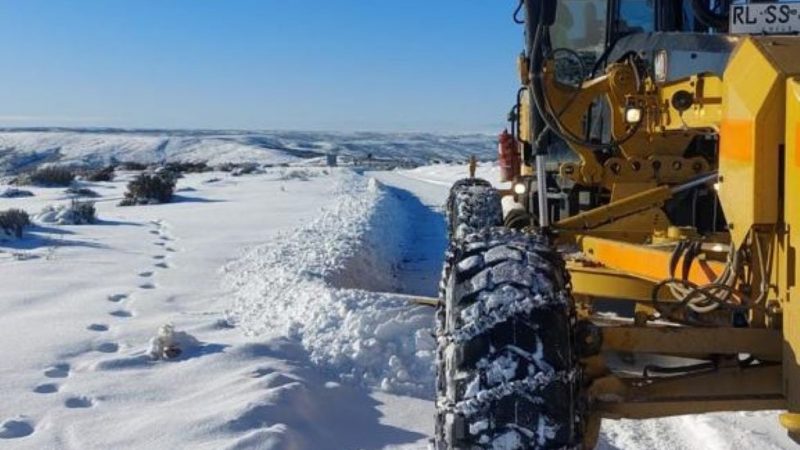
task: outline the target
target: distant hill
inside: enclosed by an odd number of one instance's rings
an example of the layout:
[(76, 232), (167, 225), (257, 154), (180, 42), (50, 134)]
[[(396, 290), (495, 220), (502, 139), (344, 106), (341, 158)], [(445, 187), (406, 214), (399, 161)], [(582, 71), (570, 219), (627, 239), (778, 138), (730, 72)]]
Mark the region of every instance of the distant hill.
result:
[(332, 151), (358, 160), (368, 157), (401, 161), (415, 166), (434, 162), (463, 161), (473, 154), (482, 160), (494, 160), (496, 153), (496, 136), (483, 134), (457, 135), (418, 133), (351, 133), (276, 131), (255, 132), (238, 131), (61, 129), (0, 129), (0, 172), (11, 173), (27, 170), (44, 163), (55, 163), (82, 166), (100, 166), (115, 162), (132, 161), (146, 163), (177, 161), (205, 162), (212, 164), (252, 162), (262, 164), (277, 164), (299, 162), (304, 159), (319, 158)]

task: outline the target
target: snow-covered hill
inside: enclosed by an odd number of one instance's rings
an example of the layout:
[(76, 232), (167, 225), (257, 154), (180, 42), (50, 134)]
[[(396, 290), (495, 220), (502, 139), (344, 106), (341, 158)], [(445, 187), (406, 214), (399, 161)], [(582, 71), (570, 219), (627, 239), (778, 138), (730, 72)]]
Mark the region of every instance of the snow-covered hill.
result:
[(309, 158), (321, 157), (332, 151), (347, 157), (362, 159), (371, 156), (375, 159), (386, 159), (405, 162), (416, 165), (427, 164), (433, 161), (462, 161), (474, 154), (482, 159), (494, 158), (495, 151), (494, 137), (487, 135), (448, 135), (401, 133), (395, 134), (365, 133), (283, 132), (187, 131), (142, 131), (41, 129), (37, 130), (0, 130), (0, 173), (24, 170), (45, 162), (97, 166), (115, 162), (132, 161), (146, 163), (173, 161), (208, 162), (211, 166), (226, 163), (254, 162), (261, 164), (273, 164), (290, 163)]

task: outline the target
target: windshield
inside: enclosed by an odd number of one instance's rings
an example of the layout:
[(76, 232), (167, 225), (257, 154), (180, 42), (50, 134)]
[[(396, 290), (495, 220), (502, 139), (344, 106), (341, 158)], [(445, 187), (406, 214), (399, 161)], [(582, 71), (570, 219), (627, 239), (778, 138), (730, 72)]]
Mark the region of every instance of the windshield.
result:
[(627, 34), (651, 32), (655, 30), (655, 0), (619, 0), (618, 3), (619, 10), (617, 15), (618, 19), (616, 29), (617, 36), (627, 35)]
[(551, 40), (553, 48), (567, 48), (582, 53), (589, 53), (596, 57), (602, 52), (605, 45), (606, 32), (607, 0), (561, 0), (559, 4), (555, 23), (551, 28)]

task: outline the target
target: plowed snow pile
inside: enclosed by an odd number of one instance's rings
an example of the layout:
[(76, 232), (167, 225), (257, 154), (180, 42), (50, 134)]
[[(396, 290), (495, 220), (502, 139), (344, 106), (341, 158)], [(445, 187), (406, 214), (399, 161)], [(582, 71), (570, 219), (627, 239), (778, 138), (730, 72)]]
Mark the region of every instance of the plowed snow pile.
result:
[(342, 173), (334, 201), (310, 223), (249, 251), (241, 259), (225, 266), (227, 285), (235, 293), (230, 318), (248, 334), (268, 338), (288, 336), (298, 340), (308, 350), (312, 361), (345, 379), (369, 386), (378, 386), (386, 391), (428, 397), (432, 389), (433, 377), (432, 366), (434, 342), (431, 333), (431, 311), (425, 307), (412, 307), (407, 300), (385, 293), (397, 288), (395, 266), (401, 258), (408, 226), (398, 199), (378, 182), (350, 173)]

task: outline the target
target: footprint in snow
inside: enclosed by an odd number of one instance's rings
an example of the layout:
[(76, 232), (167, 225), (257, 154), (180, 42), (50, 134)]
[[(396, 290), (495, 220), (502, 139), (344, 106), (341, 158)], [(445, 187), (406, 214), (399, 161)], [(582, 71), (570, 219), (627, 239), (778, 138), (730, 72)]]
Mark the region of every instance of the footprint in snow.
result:
[(138, 288), (148, 290), (154, 289), (157, 287), (152, 283), (144, 283), (138, 286), (140, 287)]
[(88, 326), (87, 327), (88, 330), (98, 332), (104, 332), (109, 330), (108, 326), (104, 324), (93, 323)]
[(104, 353), (115, 353), (119, 351), (119, 345), (115, 343), (111, 342), (107, 342), (98, 345), (95, 348), (96, 351)]
[(25, 437), (34, 433), (34, 427), (31, 421), (24, 417), (18, 417), (16, 418), (7, 420), (0, 424), (0, 439), (13, 439)]
[(159, 241), (152, 243), (157, 246), (163, 246), (167, 245), (163, 242)]
[(176, 252), (176, 250), (174, 248), (170, 247), (166, 247), (165, 250), (169, 252)]
[(70, 365), (66, 363), (58, 363), (45, 370), (44, 375), (49, 378), (65, 378), (69, 376), (70, 372)]
[(161, 239), (163, 241), (170, 241), (173, 240), (169, 237), (164, 235), (162, 235), (158, 238)]
[(155, 264), (155, 267), (163, 269), (167, 269), (170, 268), (169, 264), (168, 264), (164, 262), (160, 262)]
[(109, 295), (107, 298), (108, 301), (115, 302), (119, 302), (128, 298), (128, 294), (112, 294), (114, 295)]
[(58, 384), (52, 383), (45, 383), (37, 386), (33, 389), (33, 393), (45, 394), (49, 394), (58, 392), (59, 388)]
[(112, 316), (120, 318), (129, 318), (133, 316), (131, 312), (126, 310), (120, 309), (121, 310), (116, 310), (109, 313)]
[(154, 255), (152, 258), (156, 260), (161, 260), (166, 259), (166, 255)]
[(83, 396), (79, 396), (75, 397), (71, 397), (66, 400), (64, 404), (67, 408), (75, 409), (78, 408), (88, 408), (93, 406), (94, 402), (90, 398)]
[(155, 235), (159, 235), (160, 233), (160, 231), (156, 230), (150, 230), (149, 233)]
[(254, 378), (260, 378), (271, 374), (276, 372), (276, 370), (268, 367), (262, 367), (254, 370), (250, 373), (250, 376)]
[(139, 273), (139, 277), (146, 278), (148, 278), (152, 276), (153, 274), (154, 273), (150, 271), (147, 271)]

